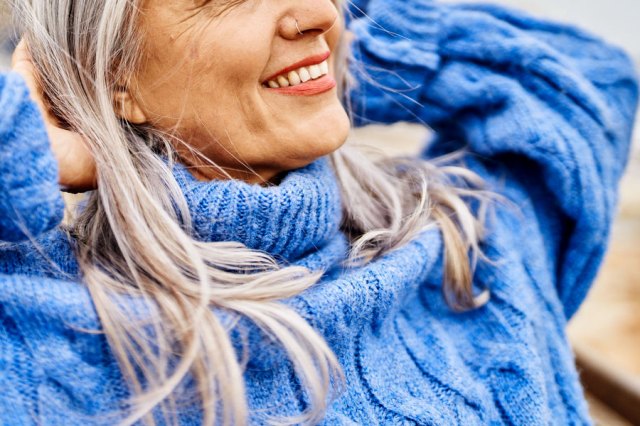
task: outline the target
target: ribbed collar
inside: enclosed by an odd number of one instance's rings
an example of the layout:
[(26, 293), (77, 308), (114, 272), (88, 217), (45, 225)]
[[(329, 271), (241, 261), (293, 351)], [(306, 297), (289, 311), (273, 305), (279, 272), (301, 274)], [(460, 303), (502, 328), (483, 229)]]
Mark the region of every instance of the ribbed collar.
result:
[(343, 239), (339, 228), (342, 214), (340, 191), (328, 158), (323, 158), (306, 167), (288, 173), (279, 185), (265, 187), (234, 180), (216, 180), (208, 182), (197, 181), (183, 166), (176, 166), (175, 175), (184, 192), (190, 211), (196, 237), (204, 241), (232, 241), (239, 242), (252, 249), (267, 252), (281, 261), (298, 263), (307, 255), (313, 254), (337, 239)]

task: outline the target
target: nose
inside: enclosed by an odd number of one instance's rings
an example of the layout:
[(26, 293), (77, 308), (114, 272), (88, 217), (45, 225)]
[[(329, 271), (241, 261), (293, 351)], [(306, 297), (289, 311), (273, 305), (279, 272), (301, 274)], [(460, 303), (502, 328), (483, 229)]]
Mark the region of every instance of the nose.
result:
[(279, 32), (282, 37), (288, 40), (296, 40), (310, 35), (317, 36), (326, 33), (335, 25), (339, 15), (337, 7), (332, 0), (293, 0), (291, 7), (281, 20), (279, 27)]

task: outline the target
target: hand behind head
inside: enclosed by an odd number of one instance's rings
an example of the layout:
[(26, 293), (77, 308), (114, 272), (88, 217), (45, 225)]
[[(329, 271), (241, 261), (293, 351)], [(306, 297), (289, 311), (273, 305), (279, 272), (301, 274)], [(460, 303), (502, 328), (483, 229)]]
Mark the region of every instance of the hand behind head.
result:
[(22, 40), (18, 45), (12, 57), (12, 70), (23, 77), (29, 89), (32, 99), (38, 106), (43, 116), (45, 126), (51, 143), (51, 147), (59, 166), (59, 183), (67, 192), (81, 192), (97, 188), (97, 178), (95, 162), (82, 137), (79, 133), (62, 128), (46, 103), (38, 80), (36, 71), (31, 59), (26, 42)]

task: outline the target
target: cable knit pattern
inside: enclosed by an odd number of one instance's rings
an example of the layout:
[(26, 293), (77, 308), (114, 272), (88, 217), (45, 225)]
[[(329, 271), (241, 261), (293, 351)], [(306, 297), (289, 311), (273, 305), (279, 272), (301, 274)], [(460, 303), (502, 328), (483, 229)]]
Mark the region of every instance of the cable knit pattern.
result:
[[(324, 425), (388, 424), (459, 425), (512, 424), (591, 424), (565, 332), (566, 323), (585, 296), (604, 253), (616, 202), (616, 186), (625, 165), (638, 93), (634, 71), (622, 52), (576, 29), (539, 20), (496, 6), (441, 4), (427, 0), (355, 0), (350, 26), (355, 36), (353, 73), (358, 83), (352, 94), (357, 123), (407, 121), (427, 123), (439, 133), (426, 156), (466, 147), (466, 165), (484, 177), (488, 187), (511, 201), (494, 206), (483, 251), (495, 262), (479, 264), (473, 285), (491, 290), (492, 297), (486, 307), (463, 314), (452, 313), (442, 300), (442, 240), (437, 230), (425, 231), (411, 242), (362, 268), (343, 268), (348, 243), (339, 228), (342, 202), (330, 162), (325, 159), (288, 174), (278, 186), (264, 188), (234, 181), (197, 182), (181, 165), (174, 171), (192, 212), (194, 236), (207, 241), (235, 240), (282, 260), (326, 272), (320, 283), (287, 303), (300, 312), (328, 341), (344, 368), (348, 387), (329, 407)], [(0, 251), (0, 424), (18, 425), (114, 424), (118, 417), (106, 417), (128, 393), (104, 337), (82, 331), (101, 327), (90, 298), (78, 275), (72, 241), (59, 227), (63, 207), (55, 187), (57, 172), (40, 119), (19, 77), (9, 74), (0, 77)], [(294, 415), (307, 403), (287, 361), (253, 329), (250, 345), (252, 355), (245, 374), (252, 424), (264, 424), (268, 415)], [(179, 415), (184, 425), (201, 424), (198, 408), (185, 408)], [(149, 307), (129, 299), (139, 316), (149, 315)]]

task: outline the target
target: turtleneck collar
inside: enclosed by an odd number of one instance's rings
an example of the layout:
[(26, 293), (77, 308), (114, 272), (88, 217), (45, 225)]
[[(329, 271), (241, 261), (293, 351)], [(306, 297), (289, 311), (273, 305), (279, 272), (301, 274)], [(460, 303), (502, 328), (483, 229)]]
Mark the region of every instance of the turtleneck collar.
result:
[(232, 241), (239, 242), (252, 249), (267, 252), (281, 261), (299, 264), (304, 257), (316, 255), (322, 249), (344, 239), (340, 231), (342, 208), (339, 188), (328, 158), (323, 158), (308, 166), (288, 173), (278, 185), (265, 187), (236, 180), (216, 180), (204, 183), (192, 176), (184, 166), (177, 165), (174, 173), (178, 182), (183, 189), (190, 210), (195, 236), (202, 241)]

